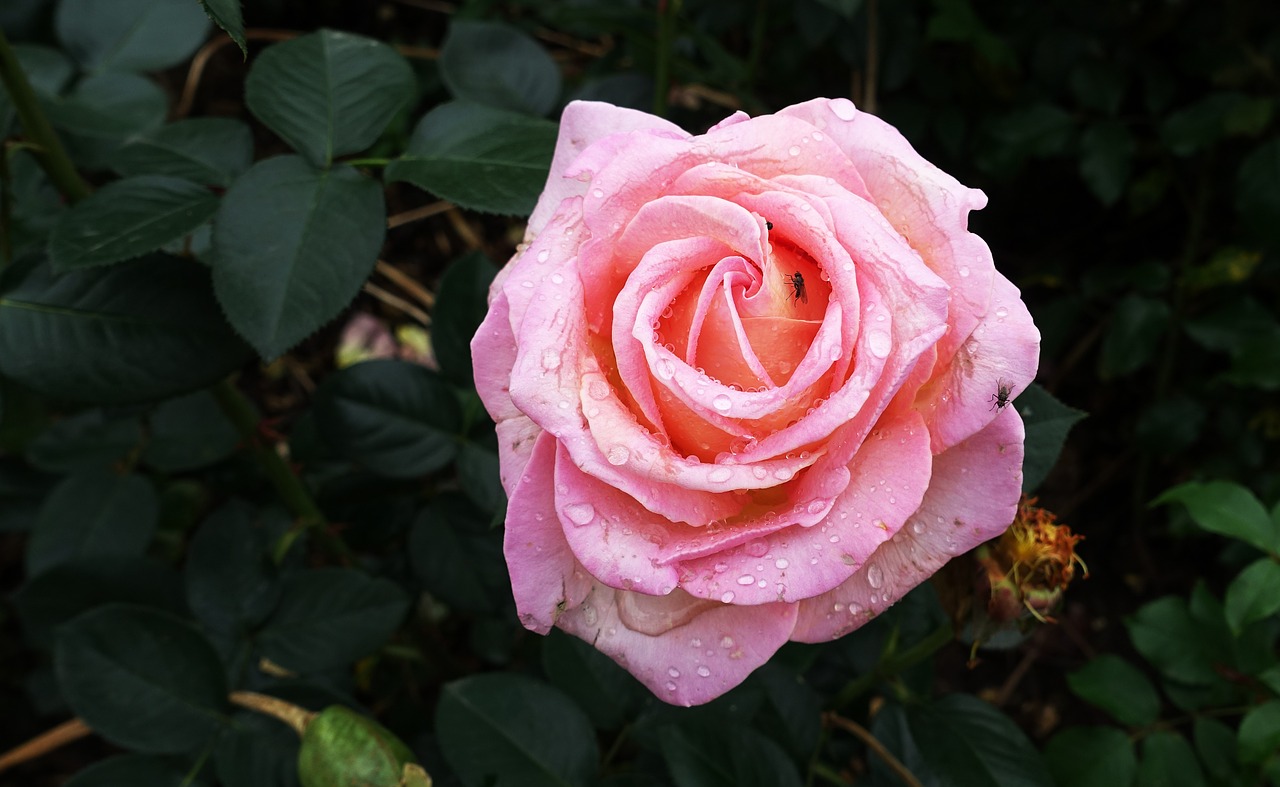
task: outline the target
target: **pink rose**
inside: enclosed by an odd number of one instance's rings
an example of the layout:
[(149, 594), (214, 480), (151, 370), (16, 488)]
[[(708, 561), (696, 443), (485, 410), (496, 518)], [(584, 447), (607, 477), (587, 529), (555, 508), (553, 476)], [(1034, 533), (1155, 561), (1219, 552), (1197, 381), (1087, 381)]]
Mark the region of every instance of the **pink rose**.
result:
[(819, 99), (753, 119), (739, 112), (697, 137), (657, 117), (600, 103), (575, 102), (566, 108), (547, 186), (529, 222), (527, 241), (493, 284), (488, 315), (472, 343), (477, 388), (498, 428), (503, 484), (510, 498), (504, 548), (523, 625), (544, 634), (554, 625), (596, 645), (669, 703), (706, 703), (736, 685), (788, 640), (819, 642), (845, 635), (885, 609), (955, 556), (1004, 531), (1014, 516), (1022, 479), (1023, 425), (998, 391), (1021, 392), (1037, 372), (1039, 335), (1015, 287), (995, 270), (987, 244), (967, 230), (967, 215), (987, 200), (921, 158), (896, 130), (843, 99)]

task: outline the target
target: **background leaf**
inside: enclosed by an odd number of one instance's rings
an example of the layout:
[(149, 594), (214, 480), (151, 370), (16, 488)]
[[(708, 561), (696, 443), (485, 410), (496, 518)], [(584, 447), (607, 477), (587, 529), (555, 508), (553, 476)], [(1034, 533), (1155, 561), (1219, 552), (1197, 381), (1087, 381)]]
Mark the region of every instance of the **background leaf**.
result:
[(556, 126), (543, 120), (471, 103), (455, 102), (438, 106), (421, 119), (404, 155), (387, 166), (386, 177), (389, 181), (406, 181), (466, 208), (486, 212), (523, 216), (531, 214), (548, 175), (556, 137)]
[(116, 744), (151, 754), (189, 751), (212, 739), (225, 722), (227, 689), (221, 664), (211, 645), (193, 627), (172, 615), (143, 607), (112, 603), (81, 615), (61, 630), (54, 658), (59, 684), (72, 710), (98, 733)]
[(451, 24), (440, 54), (441, 77), (453, 97), (536, 116), (546, 115), (554, 106), (560, 94), (561, 78), (559, 69), (541, 45), (517, 29), (501, 23), (455, 19)]
[(99, 471), (69, 475), (52, 491), (42, 507), (36, 526), (27, 545), (26, 566), (28, 575), (35, 576), (59, 564), (82, 558), (140, 556), (150, 542), (157, 524), (158, 502), (154, 489), (148, 481), (135, 475), (117, 475)]
[(298, 156), (283, 156), (259, 162), (235, 182), (224, 197), (215, 219), (213, 277), (218, 300), (232, 324), (265, 360), (279, 356), (338, 314), (351, 300), (374, 268), (385, 233), (385, 207), (379, 185), (347, 167), (316, 171)]
[(244, 30), (240, 0), (200, 0), (202, 6), (211, 19), (228, 34), (241, 50), (247, 58), (248, 53)]
[(1045, 759), (1058, 787), (1090, 787), (1101, 784), (1123, 787), (1133, 784), (1137, 768), (1133, 745), (1123, 731), (1112, 727), (1071, 727), (1055, 735), (1049, 742), (1045, 751)]
[(1025, 454), (1023, 468), (1023, 490), (1028, 492), (1036, 489), (1056, 464), (1067, 436), (1073, 426), (1086, 417), (1085, 413), (1063, 404), (1037, 384), (1032, 384), (1016, 398), (1015, 405), (1024, 422), (1026, 435), (1024, 443)]
[(1151, 683), (1142, 672), (1120, 657), (1113, 654), (1103, 654), (1091, 660), (1078, 670), (1068, 675), (1068, 684), (1076, 695), (1107, 712), (1122, 723), (1131, 726), (1149, 725), (1157, 719), (1160, 709), (1160, 699)]
[(406, 104), (414, 87), (413, 74), (405, 60), (390, 47), (370, 38), (328, 30), (322, 30), (271, 46), (256, 58), (245, 84), (245, 102), (256, 117), (317, 166), (327, 166), (337, 156), (361, 151), (371, 146), (398, 110)]
[(210, 23), (200, 7), (184, 0), (60, 0), (56, 16), (57, 33), (67, 50), (89, 71), (153, 71), (173, 67), (189, 58), (208, 34)]
[(189, 180), (204, 185), (227, 187), (251, 165), (253, 154), (253, 140), (249, 127), (241, 121), (228, 118), (191, 118), (171, 123), (129, 138), (113, 159), (112, 167), (122, 175), (162, 175)]

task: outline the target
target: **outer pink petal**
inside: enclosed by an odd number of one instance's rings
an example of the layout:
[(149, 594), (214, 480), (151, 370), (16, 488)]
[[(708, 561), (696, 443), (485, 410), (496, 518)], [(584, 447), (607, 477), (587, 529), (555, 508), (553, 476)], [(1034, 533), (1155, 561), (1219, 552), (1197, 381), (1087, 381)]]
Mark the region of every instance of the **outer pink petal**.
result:
[(855, 575), (834, 590), (800, 602), (800, 614), (792, 640), (818, 642), (841, 637), (874, 617), (942, 567), (948, 560), (1003, 532), (1013, 519), (1021, 489), (1024, 432), (1022, 422), (1014, 408), (1005, 408), (987, 428), (935, 458), (933, 477), (920, 507), (907, 525), (881, 546)]
[(742, 682), (752, 671), (763, 664), (787, 641), (795, 622), (796, 604), (775, 604), (747, 607), (696, 601), (679, 591), (665, 597), (653, 597), (629, 591), (615, 590), (597, 583), (581, 605), (564, 613), (557, 622), (560, 628), (585, 640), (622, 665), (665, 702), (688, 706), (709, 702)]
[[(820, 523), (807, 527), (794, 525), (728, 550), (681, 563), (681, 587), (696, 597), (745, 604), (801, 600), (829, 591), (850, 578), (884, 541), (900, 530), (919, 505), (930, 480), (932, 459), (921, 417), (908, 409), (895, 418), (882, 419), (847, 469), (839, 468), (842, 478), (831, 482), (838, 495)], [(808, 503), (821, 513), (825, 507), (820, 500)]]
[(554, 506), (554, 466), (556, 447), (554, 439), (543, 433), (534, 446), (526, 471), (516, 484), (508, 502), (504, 547), (518, 614), (525, 627), (546, 635), (564, 609), (576, 606), (586, 597), (593, 584), (574, 558), (565, 540)]
[(1003, 276), (996, 273), (990, 309), (973, 331), (949, 359), (940, 356), (931, 380), (920, 392), (916, 405), (925, 413), (933, 441), (933, 451), (938, 453), (963, 440), (983, 428), (996, 417), (993, 397), (1002, 385), (1009, 386), (1014, 397), (1035, 379), (1038, 366), (1040, 335), (1016, 287)]
[(571, 178), (566, 173), (581, 153), (597, 141), (609, 135), (633, 131), (648, 130), (683, 138), (689, 136), (686, 132), (670, 122), (650, 114), (601, 102), (575, 101), (566, 106), (561, 116), (559, 135), (546, 186), (528, 222), (527, 235), (531, 237), (539, 234), (565, 198), (585, 195), (587, 187), (585, 182)]

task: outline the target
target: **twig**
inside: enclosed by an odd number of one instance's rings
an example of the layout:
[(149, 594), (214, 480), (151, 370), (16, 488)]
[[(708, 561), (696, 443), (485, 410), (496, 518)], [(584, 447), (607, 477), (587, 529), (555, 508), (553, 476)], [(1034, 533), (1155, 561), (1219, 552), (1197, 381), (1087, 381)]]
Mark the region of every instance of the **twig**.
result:
[(259, 713), (270, 716), (288, 725), (301, 737), (312, 719), (319, 714), (272, 696), (248, 691), (234, 691), (228, 696), (231, 702)]
[(403, 225), (443, 213), (453, 208), (453, 204), (446, 201), (438, 201), (390, 216), (387, 221), (387, 229), (393, 229)]
[(402, 271), (383, 260), (378, 260), (375, 270), (390, 279), (407, 292), (423, 306), (427, 309), (433, 309), (436, 301), (435, 295)]
[(922, 783), (914, 776), (909, 769), (890, 752), (866, 729), (852, 720), (847, 719), (832, 712), (828, 712), (823, 715), (824, 723), (838, 727), (852, 734), (859, 739), (889, 767), (898, 778), (909, 787), (923, 787)]
[(77, 171), (59, 137), (48, 120), (4, 33), (0, 29), (0, 80), (7, 90), (22, 125), (26, 138), (35, 143), (34, 154), (56, 188), (70, 202), (78, 201), (91, 193), (90, 187)]
[(430, 317), (411, 303), (370, 282), (366, 282), (362, 289), (380, 301), (403, 312), (416, 320), (425, 327), (429, 327), (431, 323)]
[(56, 749), (75, 741), (92, 733), (92, 729), (77, 717), (71, 719), (0, 755), (0, 772), (37, 758)]

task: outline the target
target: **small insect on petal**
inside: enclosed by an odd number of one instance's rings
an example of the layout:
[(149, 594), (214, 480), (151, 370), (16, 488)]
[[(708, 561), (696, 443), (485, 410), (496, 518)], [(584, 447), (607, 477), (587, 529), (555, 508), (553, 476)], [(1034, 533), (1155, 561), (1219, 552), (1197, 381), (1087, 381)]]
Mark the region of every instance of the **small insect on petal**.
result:
[(803, 275), (798, 271), (793, 274), (786, 277), (787, 281), (793, 288), (793, 297), (795, 302), (808, 304), (808, 300), (806, 286)]
[(993, 403), (990, 409), (1001, 410), (1010, 403), (1010, 397), (1014, 390), (1012, 386), (1003, 379), (997, 380), (997, 392), (991, 396), (989, 401)]

